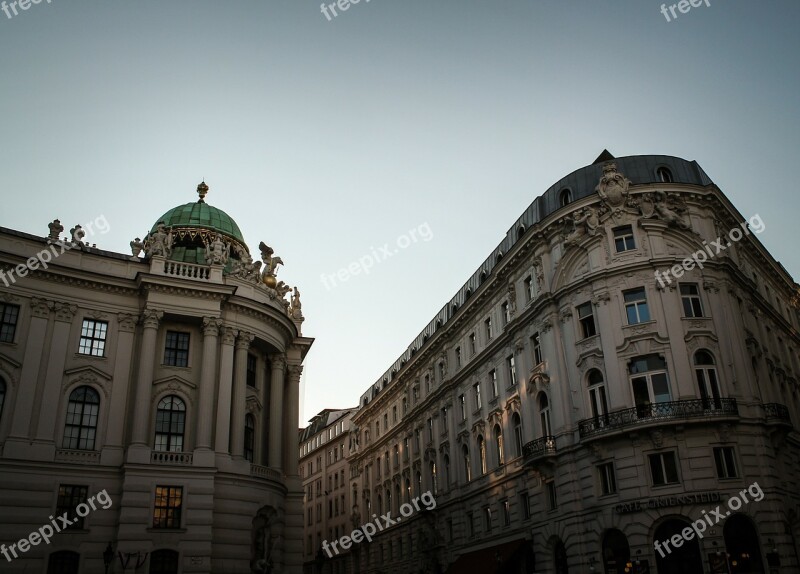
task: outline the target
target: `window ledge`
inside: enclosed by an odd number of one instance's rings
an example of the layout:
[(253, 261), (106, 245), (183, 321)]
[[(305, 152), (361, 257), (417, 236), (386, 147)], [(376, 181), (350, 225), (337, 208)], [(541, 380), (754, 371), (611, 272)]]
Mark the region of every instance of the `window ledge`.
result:
[(75, 358), (90, 359), (101, 360), (106, 361), (108, 357), (104, 355), (102, 356), (93, 355), (80, 353), (81, 352), (76, 352), (74, 356)]
[(655, 320), (650, 320), (648, 321), (644, 321), (636, 323), (629, 324), (623, 325), (623, 328), (633, 328), (638, 327), (655, 325), (658, 322)]
[(179, 533), (187, 533), (189, 529), (183, 528), (162, 528), (150, 527), (146, 529), (146, 532), (151, 533), (162, 533), (166, 534)]

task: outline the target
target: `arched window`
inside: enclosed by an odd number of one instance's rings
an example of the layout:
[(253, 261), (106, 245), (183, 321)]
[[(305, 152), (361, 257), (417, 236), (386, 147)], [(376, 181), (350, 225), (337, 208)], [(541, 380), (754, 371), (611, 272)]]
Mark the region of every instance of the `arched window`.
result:
[(421, 472), (417, 470), (416, 475), (416, 481), (417, 495), (421, 495), (423, 490), (422, 477)]
[(544, 392), (540, 392), (538, 399), (540, 415), (541, 428), (543, 437), (552, 437), (552, 431), (550, 419), (550, 407), (548, 397)]
[(624, 574), (628, 569), (627, 564), (630, 559), (630, 548), (626, 537), (624, 533), (617, 529), (612, 528), (607, 531), (603, 537), (602, 549), (604, 572), (616, 574)]
[(467, 445), (462, 445), (462, 458), (464, 474), (465, 482), (469, 482), (471, 479), (471, 475), (470, 460), (469, 449)]
[(518, 240), (522, 238), (523, 237), (525, 232), (525, 228), (524, 225), (520, 225), (520, 226), (517, 230), (517, 238)]
[(482, 271), (480, 275), (480, 279), (479, 280), (480, 284), (483, 284), (487, 276), (485, 271)]
[(399, 512), (399, 507), (401, 504), (401, 488), (399, 483), (395, 483), (395, 496), (394, 496), (398, 509), (398, 514)]
[(81, 450), (94, 450), (100, 402), (99, 393), (89, 386), (81, 386), (72, 391), (69, 398), (66, 416), (65, 429), (61, 448)]
[(760, 548), (761, 544), (757, 530), (750, 518), (742, 514), (734, 514), (724, 523), (723, 532), (726, 548), (731, 560), (738, 564), (736, 572), (761, 573), (765, 572)]
[(670, 183), (674, 181), (671, 171), (666, 167), (659, 167), (656, 171), (658, 181), (666, 183)]
[(694, 360), (696, 377), (704, 409), (718, 409), (722, 408), (721, 399), (721, 395), (713, 356), (708, 351), (700, 350), (694, 354)]
[(185, 403), (178, 396), (170, 395), (162, 399), (157, 406), (154, 450), (161, 451), (179, 452), (183, 450), (186, 410)]
[(436, 465), (435, 461), (430, 461), (429, 466), (429, 473), (430, 483), (433, 490), (433, 494), (435, 495), (438, 493), (437, 472)]
[(598, 369), (592, 369), (588, 374), (587, 381), (591, 416), (595, 419), (595, 424), (599, 426), (607, 422), (608, 414), (608, 410), (603, 375)]
[(512, 424), (514, 432), (515, 448), (515, 452), (516, 456), (522, 456), (523, 439), (521, 418), (519, 413), (514, 412), (512, 415)]
[(448, 488), (451, 482), (451, 478), (450, 461), (449, 457), (446, 453), (443, 457), (444, 471), (445, 475), (444, 475), (446, 487)]
[(377, 501), (378, 515), (383, 515), (383, 507), (382, 498), (379, 493), (377, 497)]
[(70, 551), (58, 551), (50, 554), (48, 561), (48, 565), (47, 574), (78, 574), (79, 570), (80, 554)]
[(635, 358), (629, 364), (629, 370), (635, 403), (637, 408), (637, 414), (639, 418), (652, 416), (655, 412), (651, 404), (671, 401), (671, 394), (665, 360), (657, 355), (648, 355)]
[(0, 420), (2, 420), (3, 409), (6, 393), (7, 388), (6, 383), (2, 377), (0, 377)]
[(572, 193), (570, 189), (566, 188), (560, 191), (559, 196), (559, 205), (562, 207), (567, 205), (572, 202)]
[(479, 454), (480, 466), (480, 472), (483, 476), (487, 471), (486, 460), (486, 450), (484, 437), (482, 435), (478, 435), (477, 440), (477, 445)]
[(493, 429), (493, 437), (495, 453), (494, 452), (498, 467), (504, 465), (504, 457), (503, 440), (502, 431), (500, 425), (496, 424)]
[(254, 462), (255, 441), (255, 417), (251, 414), (247, 414), (245, 417), (244, 442), (244, 455), (245, 459), (251, 462)]
[(406, 478), (405, 483), (405, 502), (410, 502), (411, 498), (412, 498), (411, 483), (410, 479)]
[(167, 549), (159, 549), (151, 553), (149, 574), (178, 574), (179, 556), (179, 552)]
[(385, 492), (386, 500), (386, 506), (387, 512), (389, 512), (393, 511), (392, 500), (392, 495), (391, 491), (388, 487)]

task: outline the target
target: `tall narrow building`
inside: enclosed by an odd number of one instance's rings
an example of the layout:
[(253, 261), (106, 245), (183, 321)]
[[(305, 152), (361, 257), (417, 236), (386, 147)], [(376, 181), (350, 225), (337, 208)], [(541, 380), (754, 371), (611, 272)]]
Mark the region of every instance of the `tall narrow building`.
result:
[[(93, 573), (100, 572), (199, 573), (301, 572), (302, 488), (298, 474), (299, 385), (303, 360), (313, 341), (300, 333), (303, 318), (298, 290), (287, 302), (288, 287), (276, 277), (281, 259), (262, 241), (260, 261), (255, 262), (234, 219), (204, 201), (208, 186), (198, 185), (199, 200), (176, 207), (155, 220), (143, 240), (133, 240), (130, 254), (107, 252), (84, 241), (88, 225), (72, 227), (68, 237), (57, 219), (46, 237), (0, 227), (0, 435), (0, 538), (4, 543), (3, 572)], [(49, 543), (16, 542), (51, 524)], [(97, 218), (94, 231), (114, 223)]]

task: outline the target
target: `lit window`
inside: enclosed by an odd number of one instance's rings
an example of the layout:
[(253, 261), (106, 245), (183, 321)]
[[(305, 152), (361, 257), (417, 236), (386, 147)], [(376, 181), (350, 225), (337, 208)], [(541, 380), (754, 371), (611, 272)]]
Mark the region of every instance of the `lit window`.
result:
[(175, 529), (181, 527), (182, 500), (183, 493), (182, 487), (176, 486), (156, 486), (153, 522), (153, 528)]
[(69, 397), (62, 448), (77, 450), (95, 450), (95, 443), (100, 403), (99, 393), (89, 386), (81, 386), (72, 391)]
[(674, 451), (648, 455), (653, 485), (656, 486), (677, 483), (679, 482), (676, 462)]
[(640, 288), (631, 291), (627, 291), (623, 293), (628, 324), (631, 325), (640, 323), (650, 321), (649, 309), (644, 288)]
[(618, 227), (613, 230), (615, 245), (615, 249), (617, 253), (623, 252), (636, 249), (632, 226), (626, 226)]
[(108, 323), (104, 321), (99, 321), (88, 319), (84, 319), (83, 321), (79, 346), (79, 353), (94, 356), (104, 356), (105, 342), (106, 342)]
[(190, 338), (189, 333), (167, 331), (166, 336), (165, 352), (164, 357), (164, 366), (188, 367), (189, 342)]
[(683, 307), (685, 317), (691, 318), (704, 317), (703, 310), (698, 287), (696, 283), (682, 283), (680, 286), (680, 291)]

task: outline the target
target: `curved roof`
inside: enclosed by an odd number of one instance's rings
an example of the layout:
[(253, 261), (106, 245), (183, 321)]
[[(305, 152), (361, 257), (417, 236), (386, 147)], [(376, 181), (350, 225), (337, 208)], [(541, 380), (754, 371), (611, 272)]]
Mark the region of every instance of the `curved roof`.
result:
[(181, 227), (188, 228), (209, 229), (231, 237), (244, 244), (244, 238), (237, 224), (227, 213), (200, 200), (201, 201), (189, 203), (172, 208), (156, 220), (150, 231), (151, 235), (156, 230), (158, 223), (163, 221), (166, 227)]

